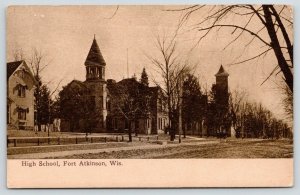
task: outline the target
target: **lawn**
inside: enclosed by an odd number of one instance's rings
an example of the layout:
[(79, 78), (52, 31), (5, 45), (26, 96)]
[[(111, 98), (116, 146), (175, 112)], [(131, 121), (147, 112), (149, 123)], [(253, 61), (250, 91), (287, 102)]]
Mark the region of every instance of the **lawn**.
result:
[[(31, 130), (8, 130), (7, 132), (7, 136), (10, 137), (47, 137), (48, 135), (48, 132), (39, 131), (39, 132)], [(56, 137), (63, 136), (64, 134), (60, 132), (50, 132), (49, 135), (52, 137)]]
[(91, 154), (84, 154), (68, 156), (62, 158), (83, 159), (170, 159), (175, 158), (179, 159), (182, 158), (186, 159), (191, 158), (293, 158), (293, 144), (291, 140), (254, 140), (246, 139), (244, 140), (235, 140), (221, 141), (218, 143), (211, 143), (203, 145), (179, 145), (176, 147), (167, 147), (156, 149), (146, 149), (148, 150), (135, 149), (127, 151), (115, 151), (110, 153), (106, 152)]

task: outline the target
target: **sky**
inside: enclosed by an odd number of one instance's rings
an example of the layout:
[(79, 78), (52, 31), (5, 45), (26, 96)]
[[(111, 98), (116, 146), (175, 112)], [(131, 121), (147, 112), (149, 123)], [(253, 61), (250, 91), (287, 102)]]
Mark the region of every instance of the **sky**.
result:
[[(50, 64), (42, 71), (42, 79), (49, 84), (51, 90), (55, 89), (60, 79), (62, 87), (74, 79), (85, 81), (85, 60), (95, 35), (102, 54), (106, 62), (106, 79), (114, 79), (118, 81), (127, 77), (127, 59), (130, 78), (134, 74), (139, 78), (144, 66), (151, 80), (161, 81), (156, 69), (146, 56), (150, 56), (161, 59), (154, 40), (157, 36), (171, 38), (177, 28), (179, 20), (183, 13), (179, 11), (166, 11), (184, 7), (168, 6), (118, 6), (71, 6), (15, 6), (7, 9), (7, 32), (6, 36), (7, 44), (7, 61), (13, 61), (13, 51), (22, 48), (26, 60), (32, 52), (32, 48), (36, 48), (45, 54), (45, 61)], [(250, 41), (252, 37), (244, 33), (236, 42), (226, 49), (222, 49), (233, 39), (232, 29), (225, 29), (210, 32), (200, 43), (196, 44), (202, 34), (195, 29), (197, 23), (206, 16), (211, 7), (206, 7), (200, 11), (194, 13), (179, 31), (178, 38), (177, 54), (195, 66), (194, 74), (199, 77), (202, 88), (210, 88), (215, 81), (215, 75), (222, 63), (229, 75), (229, 90), (242, 89), (247, 90), (251, 101), (260, 102), (280, 118), (284, 118), (284, 113), (281, 101), (281, 93), (276, 84), (280, 78), (280, 74), (269, 79), (265, 84), (260, 85), (270, 73), (276, 64), (276, 59), (272, 51), (260, 58), (246, 63), (235, 65), (228, 64), (251, 57), (266, 49), (258, 40), (254, 40), (251, 45), (245, 47), (245, 43)], [(228, 17), (223, 21), (245, 24), (246, 20), (241, 17)], [(260, 21), (253, 19), (249, 25), (250, 29), (261, 29)], [(262, 37), (268, 40), (267, 35), (262, 33)], [(294, 30), (290, 26), (289, 34)]]

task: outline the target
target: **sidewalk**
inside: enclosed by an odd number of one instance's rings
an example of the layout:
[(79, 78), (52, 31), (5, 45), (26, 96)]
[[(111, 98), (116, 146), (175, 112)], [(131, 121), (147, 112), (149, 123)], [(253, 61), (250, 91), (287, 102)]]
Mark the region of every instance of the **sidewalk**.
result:
[(179, 143), (173, 144), (161, 145), (155, 144), (157, 145), (143, 145), (137, 146), (119, 147), (115, 148), (95, 149), (81, 150), (61, 151), (54, 152), (40, 153), (21, 154), (13, 155), (8, 155), (8, 159), (34, 159), (55, 158), (61, 158), (67, 156), (85, 154), (89, 153), (90, 154), (106, 152), (107, 153), (120, 151), (137, 150), (141, 150), (156, 149), (174, 147), (184, 146), (193, 145), (201, 145), (208, 144), (219, 143), (219, 141), (203, 141), (199, 142), (189, 143), (185, 143), (177, 144)]

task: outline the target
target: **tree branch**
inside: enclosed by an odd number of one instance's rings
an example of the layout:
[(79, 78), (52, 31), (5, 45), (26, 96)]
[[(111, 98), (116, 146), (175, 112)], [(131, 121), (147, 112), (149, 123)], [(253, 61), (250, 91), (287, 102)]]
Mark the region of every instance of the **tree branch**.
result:
[[(252, 31), (248, 29), (241, 27), (237, 25), (231, 25), (227, 24), (229, 25), (223, 24), (215, 24), (211, 26), (206, 28), (200, 28), (197, 30), (202, 31), (207, 31), (212, 29), (216, 27), (227, 27), (241, 29), (256, 37), (257, 38), (265, 44), (271, 47), (271, 45), (264, 40), (262, 38)], [(205, 37), (207, 34), (206, 32)]]
[(269, 51), (273, 49), (271, 48), (268, 49), (261, 53), (255, 56), (242, 61), (234, 63), (228, 64), (229, 65), (235, 65), (244, 63), (255, 59), (265, 54)]

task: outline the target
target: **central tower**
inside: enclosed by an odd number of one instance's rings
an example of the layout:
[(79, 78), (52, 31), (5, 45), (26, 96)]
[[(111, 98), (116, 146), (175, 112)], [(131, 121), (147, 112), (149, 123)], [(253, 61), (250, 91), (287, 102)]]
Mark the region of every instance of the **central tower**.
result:
[(86, 79), (85, 83), (86, 85), (89, 89), (91, 93), (92, 98), (95, 102), (96, 110), (99, 114), (99, 121), (95, 130), (94, 131), (98, 132), (102, 132), (106, 131), (106, 122), (107, 112), (106, 105), (107, 93), (106, 88), (105, 73), (105, 69), (106, 63), (101, 53), (97, 42), (94, 35), (94, 38), (88, 54), (84, 64), (85, 64), (86, 70)]

